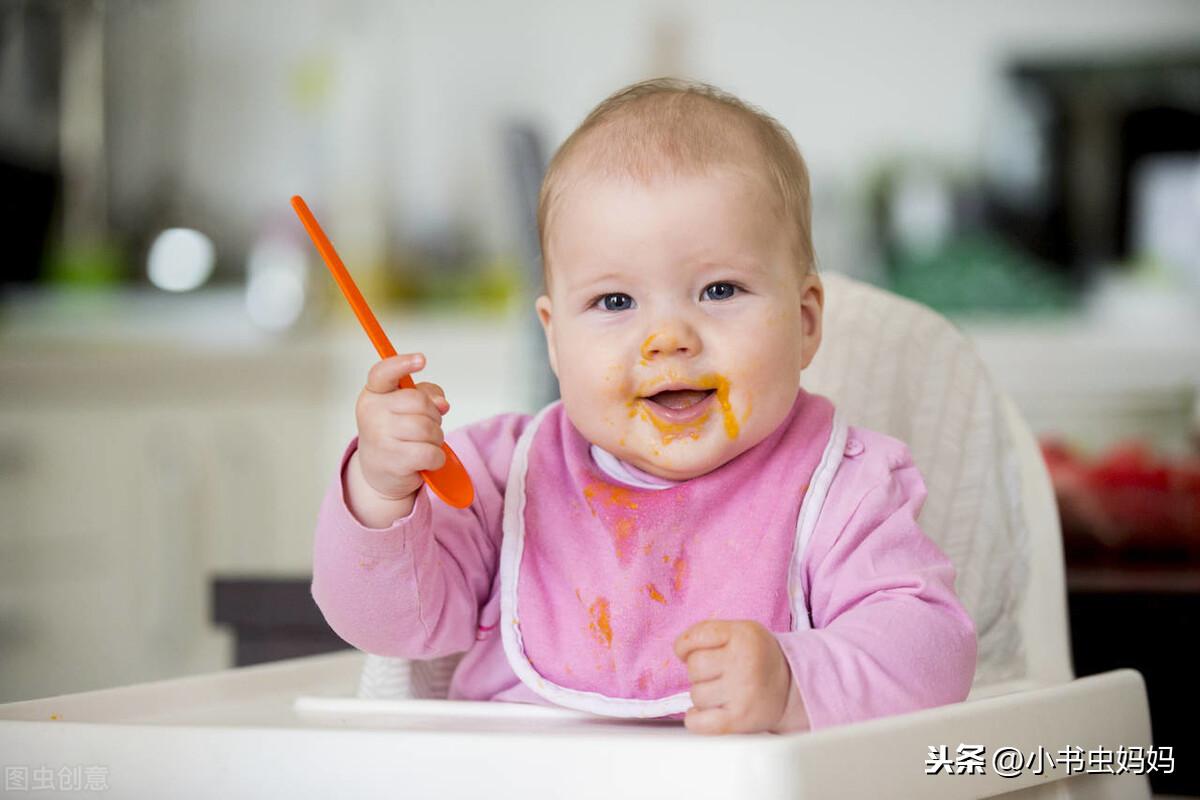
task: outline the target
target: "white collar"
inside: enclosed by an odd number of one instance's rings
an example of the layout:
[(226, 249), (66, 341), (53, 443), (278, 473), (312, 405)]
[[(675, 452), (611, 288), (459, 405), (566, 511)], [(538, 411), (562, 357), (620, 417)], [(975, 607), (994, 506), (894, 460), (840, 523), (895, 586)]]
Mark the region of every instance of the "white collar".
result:
[(640, 488), (658, 490), (668, 488), (680, 482), (656, 477), (640, 471), (634, 472), (634, 468), (595, 444), (590, 444), (590, 452), (595, 462), (609, 477), (629, 485)]

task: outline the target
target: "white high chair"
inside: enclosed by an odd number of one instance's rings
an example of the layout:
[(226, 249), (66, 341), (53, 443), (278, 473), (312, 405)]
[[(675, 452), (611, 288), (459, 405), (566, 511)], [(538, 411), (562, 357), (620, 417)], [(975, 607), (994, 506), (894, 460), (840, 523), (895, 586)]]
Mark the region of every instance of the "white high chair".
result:
[[(957, 589), (979, 630), (979, 660), (973, 691), (963, 703), (801, 734), (704, 738), (688, 734), (679, 723), (611, 720), (565, 710), (518, 704), (451, 702), (443, 699), (457, 657), (414, 663), (346, 652), (137, 686), (0, 706), (0, 750), (5, 764), (105, 764), (114, 789), (120, 779), (127, 795), (209, 796), (270, 793), (298, 797), (613, 797), (716, 797), (1149, 798), (1146, 775), (1075, 771), (1069, 776), (1063, 764), (999, 775), (991, 756), (1004, 747), (1056, 756), (1064, 747), (1093, 752), (1152, 746), (1146, 693), (1141, 675), (1130, 668), (1074, 680), (1069, 653), (1061, 538), (1051, 485), (1035, 439), (1011, 403), (991, 382), (969, 343), (949, 322), (927, 308), (840, 275), (826, 275), (825, 335), (818, 357), (803, 378), (806, 388), (830, 396), (855, 424), (886, 432), (908, 442), (930, 492), (919, 522), (957, 566)], [(926, 774), (928, 758), (944, 745), (957, 773)], [(983, 746), (982, 775), (955, 753), (960, 746)]]

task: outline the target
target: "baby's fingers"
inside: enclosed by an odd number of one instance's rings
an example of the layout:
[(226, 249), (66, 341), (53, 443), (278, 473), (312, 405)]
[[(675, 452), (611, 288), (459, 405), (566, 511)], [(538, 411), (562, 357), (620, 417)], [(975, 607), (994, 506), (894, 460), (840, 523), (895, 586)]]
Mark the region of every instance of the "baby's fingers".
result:
[(429, 396), (441, 414), (446, 414), (449, 409), (449, 404), (445, 397), (445, 392), (439, 385), (429, 382), (423, 382), (415, 385), (415, 388)]
[(389, 393), (397, 390), (403, 376), (419, 371), (425, 367), (425, 359), (422, 353), (413, 353), (394, 356), (380, 361), (373, 365), (369, 371), (366, 386), (366, 390), (377, 393)]
[(716, 648), (723, 647), (730, 639), (732, 627), (731, 623), (727, 621), (710, 619), (694, 624), (681, 634), (674, 642), (674, 651), (677, 657), (686, 662), (692, 652), (699, 649)]
[(393, 440), (403, 442), (426, 442), (440, 447), (445, 438), (440, 424), (430, 417), (423, 414), (404, 414), (394, 416), (388, 423), (386, 427), (386, 434)]
[(718, 708), (726, 705), (730, 699), (729, 683), (718, 679), (701, 682), (693, 682), (689, 689), (689, 693), (694, 709), (701, 710)]
[(736, 732), (730, 714), (724, 707), (706, 708), (693, 707), (686, 712), (684, 721), (686, 729), (694, 733), (706, 735), (719, 735)]
[(685, 660), (687, 668), (689, 681), (694, 684), (706, 681), (712, 681), (722, 677), (725, 669), (726, 653), (723, 649), (697, 649), (689, 653)]
[(435, 471), (444, 467), (446, 458), (444, 451), (440, 445), (429, 442), (396, 441), (383, 448), (387, 460), (389, 475), (397, 480), (421, 471)]

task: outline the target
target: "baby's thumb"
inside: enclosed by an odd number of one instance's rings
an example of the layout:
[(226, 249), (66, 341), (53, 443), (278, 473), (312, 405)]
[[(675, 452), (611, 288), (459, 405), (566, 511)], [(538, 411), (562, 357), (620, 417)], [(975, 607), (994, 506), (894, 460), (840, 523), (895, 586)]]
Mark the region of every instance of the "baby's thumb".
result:
[(424, 354), (416, 353), (393, 356), (378, 362), (372, 366), (368, 374), (366, 385), (367, 390), (378, 393), (389, 393), (398, 389), (402, 377), (411, 373), (423, 369), (425, 365)]

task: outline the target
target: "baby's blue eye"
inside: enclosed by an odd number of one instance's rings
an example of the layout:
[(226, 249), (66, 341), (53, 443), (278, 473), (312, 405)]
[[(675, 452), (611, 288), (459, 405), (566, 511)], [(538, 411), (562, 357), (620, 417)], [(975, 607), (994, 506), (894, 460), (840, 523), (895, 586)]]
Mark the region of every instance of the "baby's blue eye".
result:
[(606, 311), (617, 311), (626, 310), (632, 307), (633, 300), (629, 295), (622, 293), (612, 293), (601, 296), (598, 300)]
[(736, 294), (737, 288), (735, 285), (724, 282), (718, 282), (709, 285), (705, 290), (705, 297), (710, 300), (714, 300), (719, 301), (728, 299)]

